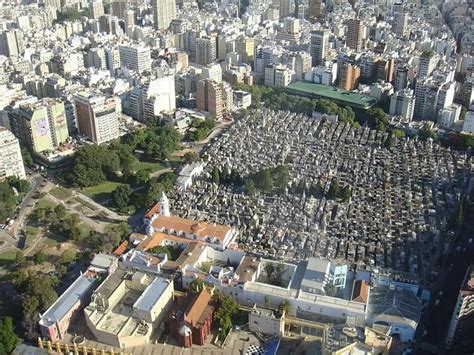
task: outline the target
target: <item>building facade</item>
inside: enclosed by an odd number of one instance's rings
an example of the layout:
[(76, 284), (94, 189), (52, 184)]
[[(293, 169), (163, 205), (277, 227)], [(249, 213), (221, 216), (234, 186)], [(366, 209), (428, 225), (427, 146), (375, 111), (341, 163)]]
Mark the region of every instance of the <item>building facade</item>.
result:
[(21, 179), (25, 179), (26, 176), (22, 158), (21, 151), (18, 139), (14, 136), (12, 132), (3, 127), (0, 127), (0, 181), (4, 180), (10, 176), (15, 176)]
[(118, 118), (119, 112), (118, 107), (117, 98), (113, 97), (107, 97), (103, 95), (84, 91), (74, 96), (74, 102), (78, 129), (79, 133), (84, 135), (94, 143), (99, 144), (110, 141), (119, 137), (119, 125)]
[(10, 110), (8, 114), (10, 123), (12, 130), (22, 143), (26, 145), (34, 153), (42, 153), (48, 151), (53, 151), (66, 141), (69, 136), (68, 127), (64, 103), (58, 99), (46, 98), (34, 103), (20, 105), (20, 107)]

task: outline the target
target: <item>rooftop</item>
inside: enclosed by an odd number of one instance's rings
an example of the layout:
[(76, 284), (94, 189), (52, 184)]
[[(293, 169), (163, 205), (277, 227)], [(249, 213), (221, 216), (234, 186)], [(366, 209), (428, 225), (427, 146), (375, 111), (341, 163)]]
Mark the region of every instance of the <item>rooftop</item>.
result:
[(335, 87), (307, 82), (299, 81), (289, 85), (286, 90), (296, 94), (310, 95), (312, 97), (317, 98), (330, 99), (342, 104), (357, 108), (367, 109), (373, 106), (377, 103), (376, 99), (369, 96), (363, 95), (342, 90)]
[(169, 231), (171, 230), (184, 232), (188, 234), (193, 234), (201, 238), (208, 237), (212, 238), (216, 238), (223, 241), (225, 237), (230, 230), (230, 227), (222, 225), (213, 224), (209, 224), (205, 222), (198, 222), (191, 219), (187, 219), (175, 216), (159, 216), (152, 221), (152, 226), (157, 229), (165, 229)]
[(45, 324), (49, 324), (53, 322), (59, 322), (71, 309), (92, 287), (96, 280), (95, 278), (88, 277), (84, 275), (80, 275), (73, 283), (57, 300), (41, 317), (41, 322)]
[(134, 308), (141, 309), (141, 310), (150, 311), (152, 308), (160, 298), (169, 285), (170, 281), (165, 279), (159, 278), (155, 278), (152, 282), (145, 290), (134, 304)]
[(394, 318), (403, 319), (409, 324), (413, 324), (416, 326), (420, 318), (421, 312), (421, 302), (411, 290), (398, 286), (378, 286), (372, 289), (370, 295), (368, 307), (368, 313), (378, 320), (385, 319), (389, 320)]

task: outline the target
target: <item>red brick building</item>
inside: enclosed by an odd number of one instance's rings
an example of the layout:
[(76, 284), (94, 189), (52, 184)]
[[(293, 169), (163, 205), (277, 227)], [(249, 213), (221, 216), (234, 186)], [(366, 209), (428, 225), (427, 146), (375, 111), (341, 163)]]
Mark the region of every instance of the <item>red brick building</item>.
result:
[(193, 345), (204, 345), (206, 339), (211, 330), (213, 315), (215, 307), (211, 298), (211, 293), (205, 289), (197, 293), (192, 294), (185, 298), (177, 299), (176, 307), (172, 317), (170, 326), (172, 336), (179, 340), (180, 345), (187, 348)]

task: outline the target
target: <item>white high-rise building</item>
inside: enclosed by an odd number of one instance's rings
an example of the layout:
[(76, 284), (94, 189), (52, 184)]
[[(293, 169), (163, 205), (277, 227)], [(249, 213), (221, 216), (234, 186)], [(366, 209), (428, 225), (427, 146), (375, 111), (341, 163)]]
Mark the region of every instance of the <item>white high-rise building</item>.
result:
[(419, 66), (418, 75), (417, 73), (418, 78), (429, 77), (435, 68), (438, 60), (437, 56), (432, 53), (428, 52), (425, 52), (420, 56), (419, 61)]
[(211, 79), (217, 82), (222, 82), (222, 69), (220, 65), (221, 64), (210, 64), (202, 69), (202, 73), (201, 78), (204, 79)]
[(392, 95), (390, 103), (390, 108), (389, 112), (391, 116), (402, 116), (407, 119), (411, 121), (413, 117), (414, 107), (414, 102), (415, 102), (413, 90), (409, 89), (403, 89), (405, 90), (398, 91)]
[(26, 177), (21, 151), (18, 139), (14, 136), (12, 132), (3, 127), (0, 127), (0, 181), (2, 181), (6, 178), (10, 176), (16, 176), (21, 179), (25, 179)]
[(102, 2), (102, 0), (91, 0), (89, 4), (89, 12), (90, 18), (94, 19), (98, 19), (102, 16), (104, 15), (104, 6)]
[(143, 122), (150, 118), (157, 116), (163, 112), (176, 110), (176, 99), (175, 82), (173, 74), (160, 78), (152, 79), (152, 80), (134, 88), (130, 96), (130, 110), (129, 114), (135, 119)]
[(176, 18), (176, 0), (152, 0), (153, 11), (155, 27), (158, 30), (167, 30), (170, 25), (172, 20)]
[(150, 48), (142, 45), (120, 45), (119, 48), (120, 57), (121, 65), (131, 70), (138, 71), (136, 72), (140, 73), (151, 70), (151, 53)]

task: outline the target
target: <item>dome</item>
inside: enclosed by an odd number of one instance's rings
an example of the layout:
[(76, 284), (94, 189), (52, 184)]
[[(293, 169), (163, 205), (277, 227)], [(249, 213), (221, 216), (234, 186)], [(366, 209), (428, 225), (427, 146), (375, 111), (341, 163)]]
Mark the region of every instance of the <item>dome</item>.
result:
[(193, 224), (191, 227), (192, 231), (195, 232), (199, 232), (204, 230), (205, 229), (205, 225), (204, 224), (199, 222), (200, 223)]
[(179, 334), (182, 336), (190, 336), (192, 332), (190, 328), (187, 325), (183, 324), (179, 329)]

